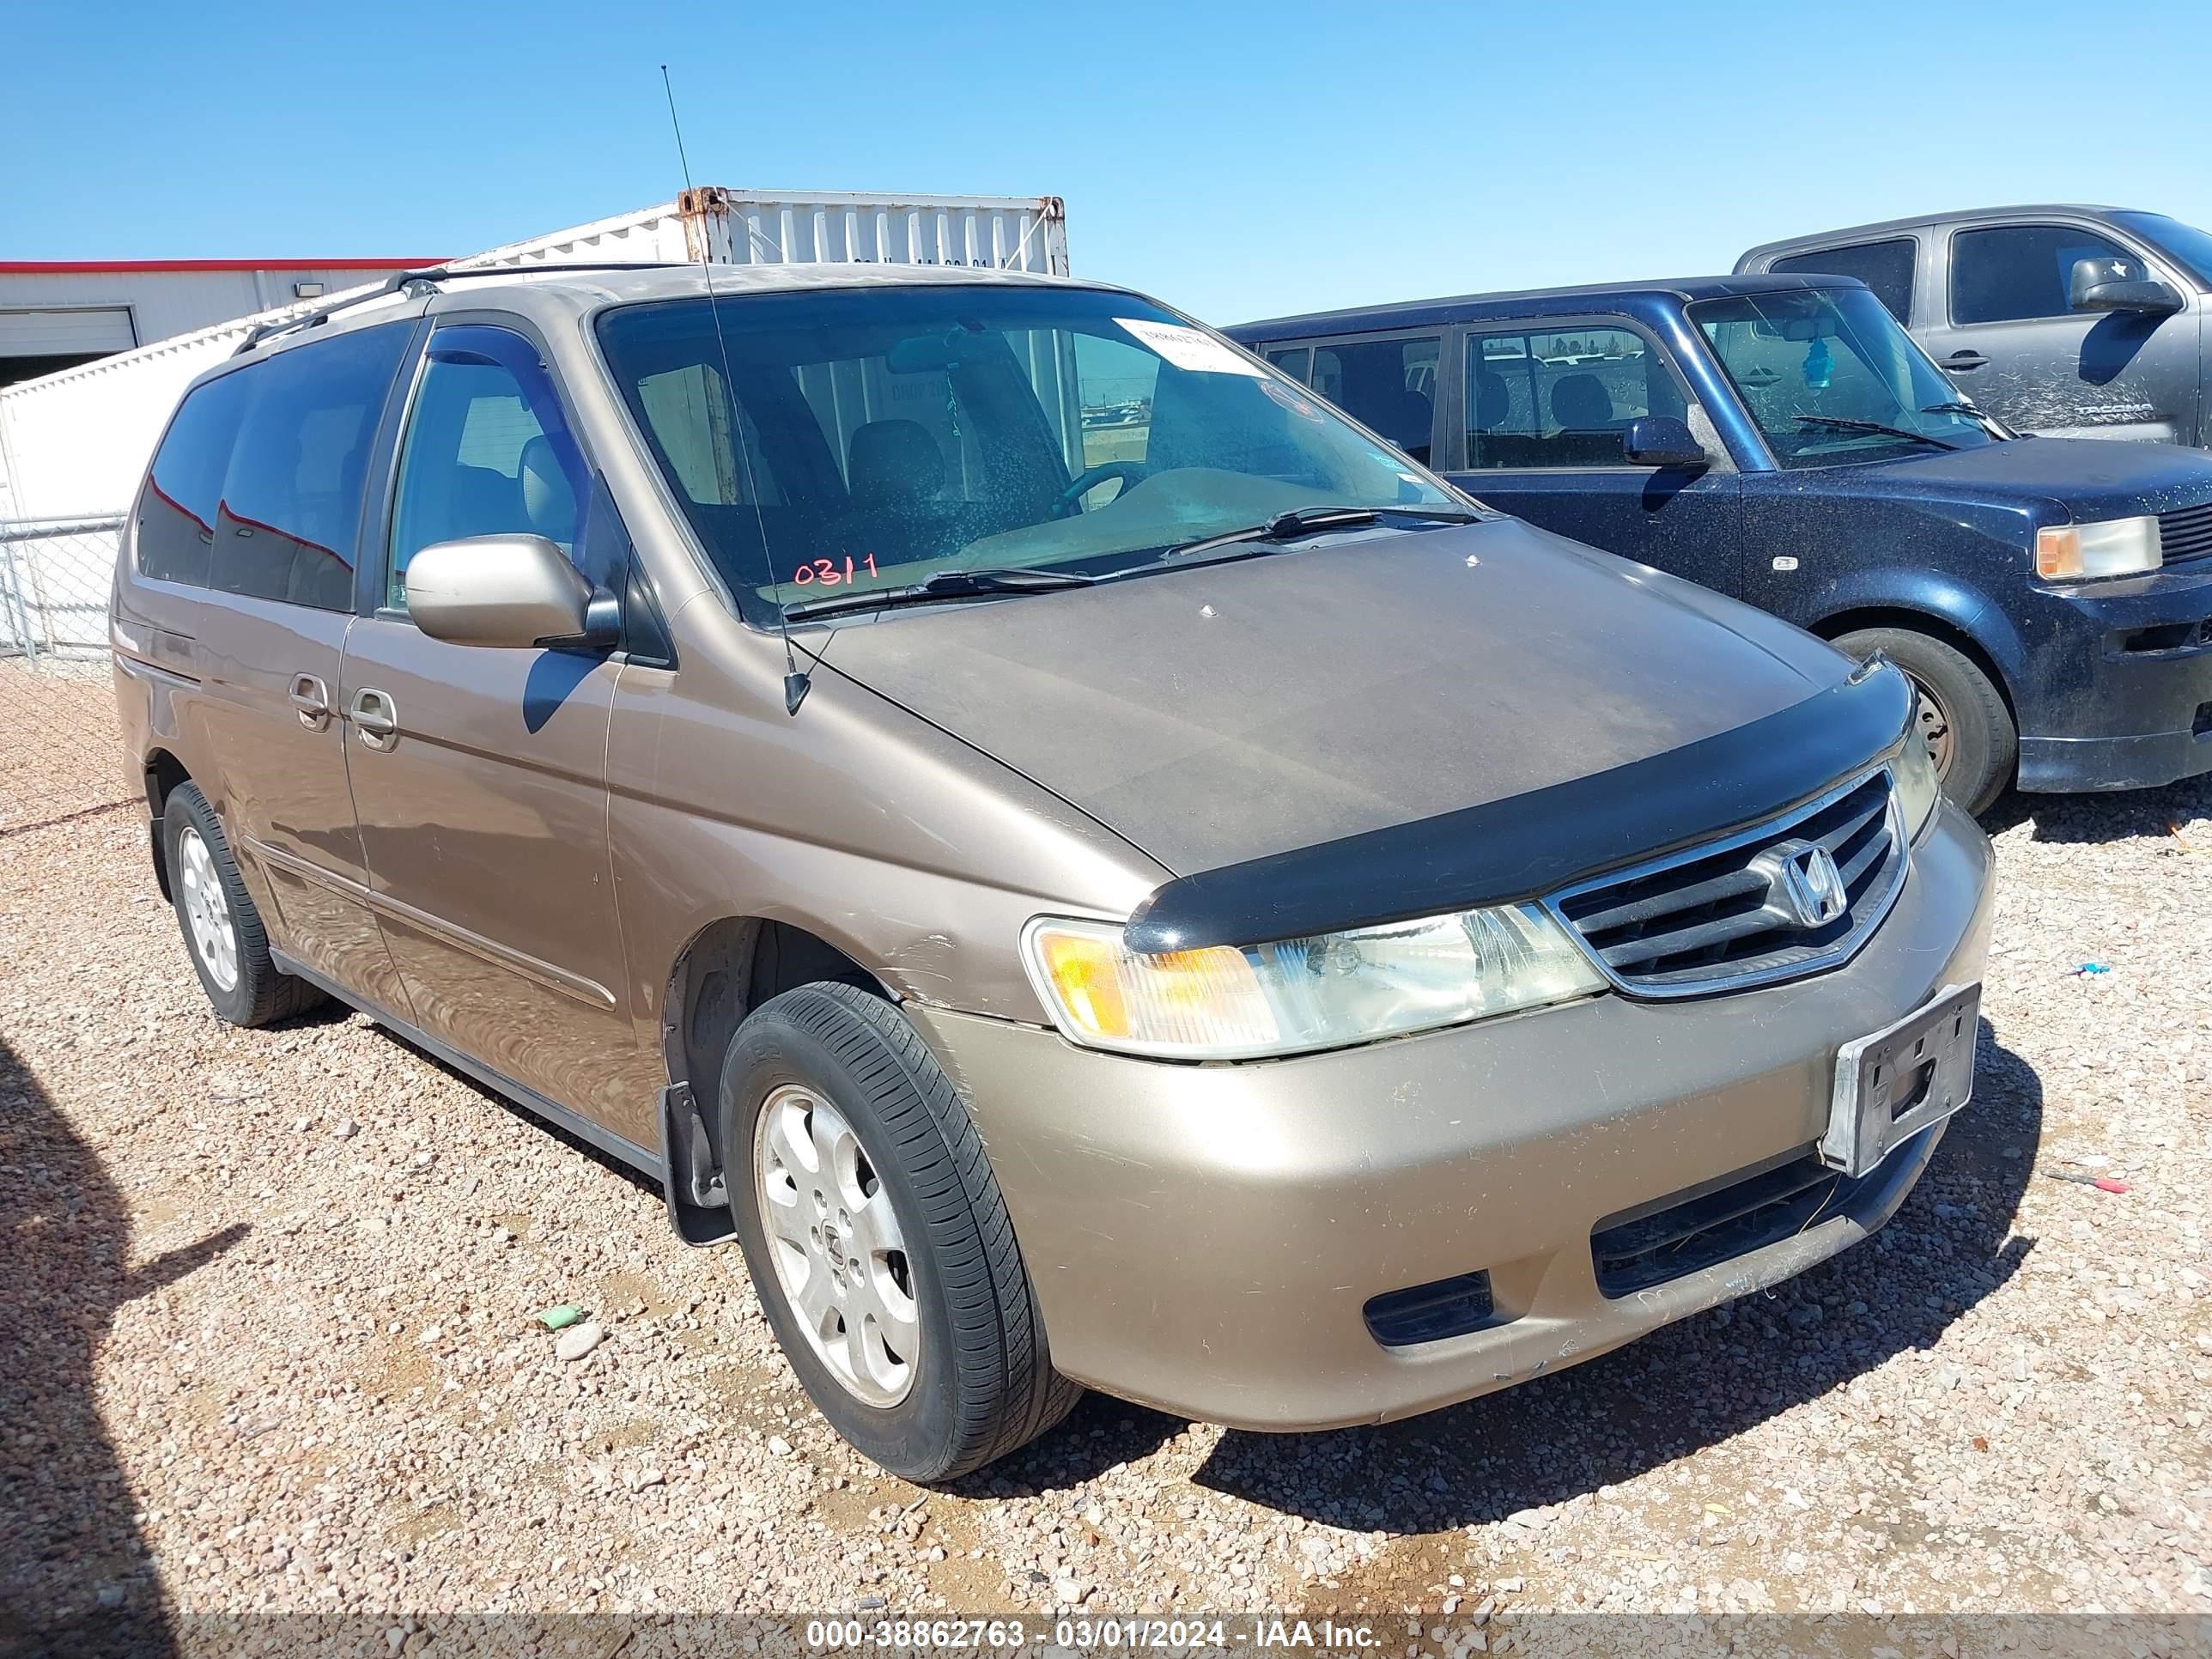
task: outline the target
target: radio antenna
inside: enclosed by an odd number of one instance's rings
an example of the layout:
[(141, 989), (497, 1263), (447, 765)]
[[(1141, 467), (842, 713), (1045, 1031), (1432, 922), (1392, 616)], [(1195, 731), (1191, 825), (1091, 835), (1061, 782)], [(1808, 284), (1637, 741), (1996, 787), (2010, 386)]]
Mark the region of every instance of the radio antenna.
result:
[[(761, 556), (769, 592), (776, 586), (775, 566), (769, 547), (764, 518), (744, 435), (744, 412), (738, 398), (714, 282), (708, 237), (702, 232), (698, 240), (700, 264), (721, 362), (724, 393), (732, 414), (731, 441), (738, 453), (745, 492), (754, 506), (761, 544)], [(786, 659), (784, 690), (787, 714), (795, 716), (811, 686), (811, 676), (798, 668), (788, 625), (780, 602), (769, 599), (775, 605)], [(701, 205), (693, 185), (667, 64), (659, 65), (687, 198), (695, 207)]]

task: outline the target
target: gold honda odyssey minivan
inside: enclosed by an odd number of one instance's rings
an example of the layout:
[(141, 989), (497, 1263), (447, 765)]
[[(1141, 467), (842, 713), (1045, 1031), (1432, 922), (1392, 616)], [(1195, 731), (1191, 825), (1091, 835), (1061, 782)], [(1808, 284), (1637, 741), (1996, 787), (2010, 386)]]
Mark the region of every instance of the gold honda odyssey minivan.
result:
[[(1940, 798), (1905, 678), (1717, 595), (1493, 514), (1214, 332), (1125, 289), (975, 270), (776, 265), (420, 272), (258, 337), (188, 390), (161, 442), (123, 540), (111, 624), (124, 731), (191, 964), (222, 1018), (258, 1026), (333, 996), (662, 1182), (674, 1233), (701, 1246), (735, 1240), (790, 1362), (824, 1415), (866, 1455), (916, 1480), (970, 1470), (1051, 1427), (1086, 1384), (1184, 1414), (1264, 1430), (1330, 1426), (1404, 1416), (1513, 1383), (1790, 1275), (1865, 1237), (1901, 1203), (1972, 1087), (1990, 861), (1979, 830)], [(1462, 397), (1449, 371), (1407, 396)]]

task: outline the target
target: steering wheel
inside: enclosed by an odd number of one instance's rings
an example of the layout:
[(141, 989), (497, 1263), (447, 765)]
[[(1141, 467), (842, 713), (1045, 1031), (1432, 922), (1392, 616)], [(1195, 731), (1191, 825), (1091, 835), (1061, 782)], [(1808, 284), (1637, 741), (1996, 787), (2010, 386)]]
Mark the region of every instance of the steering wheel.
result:
[(1145, 468), (1142, 463), (1124, 460), (1108, 462), (1088, 467), (1068, 483), (1059, 494), (1055, 505), (1062, 514), (1073, 507), (1084, 495), (1109, 479), (1120, 479), (1124, 493), (1145, 475)]

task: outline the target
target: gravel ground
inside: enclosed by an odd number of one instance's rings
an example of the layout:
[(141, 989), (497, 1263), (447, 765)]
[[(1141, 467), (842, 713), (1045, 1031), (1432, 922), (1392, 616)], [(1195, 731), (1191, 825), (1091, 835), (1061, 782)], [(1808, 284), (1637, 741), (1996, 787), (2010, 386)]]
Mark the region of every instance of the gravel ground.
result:
[[(1510, 1393), (1392, 1427), (1285, 1438), (1221, 1431), (1092, 1396), (1045, 1443), (943, 1493), (890, 1480), (846, 1451), (814, 1415), (774, 1347), (734, 1250), (685, 1251), (669, 1237), (657, 1193), (368, 1024), (333, 1011), (268, 1033), (232, 1030), (209, 1015), (146, 868), (143, 824), (124, 810), (0, 836), (0, 1655), (98, 1608), (150, 1620), (279, 1609), (374, 1612), (398, 1634), (439, 1610), (603, 1611), (1367, 1610), (1469, 1651), (1485, 1620), (1534, 1610), (2212, 1613), (2212, 1256), (2205, 1234), (2212, 1171), (2212, 787), (1999, 806), (2001, 903), (1978, 1097), (1897, 1219), (1875, 1240), (1791, 1284)], [(532, 1316), (560, 1302), (583, 1305), (602, 1339), (572, 1362)], [(2126, 1182), (2124, 1194), (2039, 1176), (2092, 1171)]]

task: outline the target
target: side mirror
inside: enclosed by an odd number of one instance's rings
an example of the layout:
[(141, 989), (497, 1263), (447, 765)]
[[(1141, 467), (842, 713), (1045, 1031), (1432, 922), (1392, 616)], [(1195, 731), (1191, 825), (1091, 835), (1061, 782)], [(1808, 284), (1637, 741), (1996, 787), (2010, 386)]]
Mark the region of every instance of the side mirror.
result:
[(2185, 308), (2182, 296), (2170, 285), (2149, 276), (2137, 259), (2110, 257), (2078, 259), (2071, 268), (2069, 293), (2069, 307), (2076, 313), (2129, 313), (2159, 315), (2172, 314)]
[(538, 535), (511, 533), (460, 538), (425, 546), (409, 561), (404, 577), (409, 615), (423, 634), (450, 643), (493, 647), (529, 648), (546, 644), (585, 642), (592, 639), (592, 586), (552, 541)]
[(1711, 457), (1698, 441), (1684, 420), (1670, 416), (1646, 416), (1632, 420), (1624, 429), (1622, 440), (1625, 459), (1632, 465), (1666, 467), (1703, 469), (1711, 465)]

